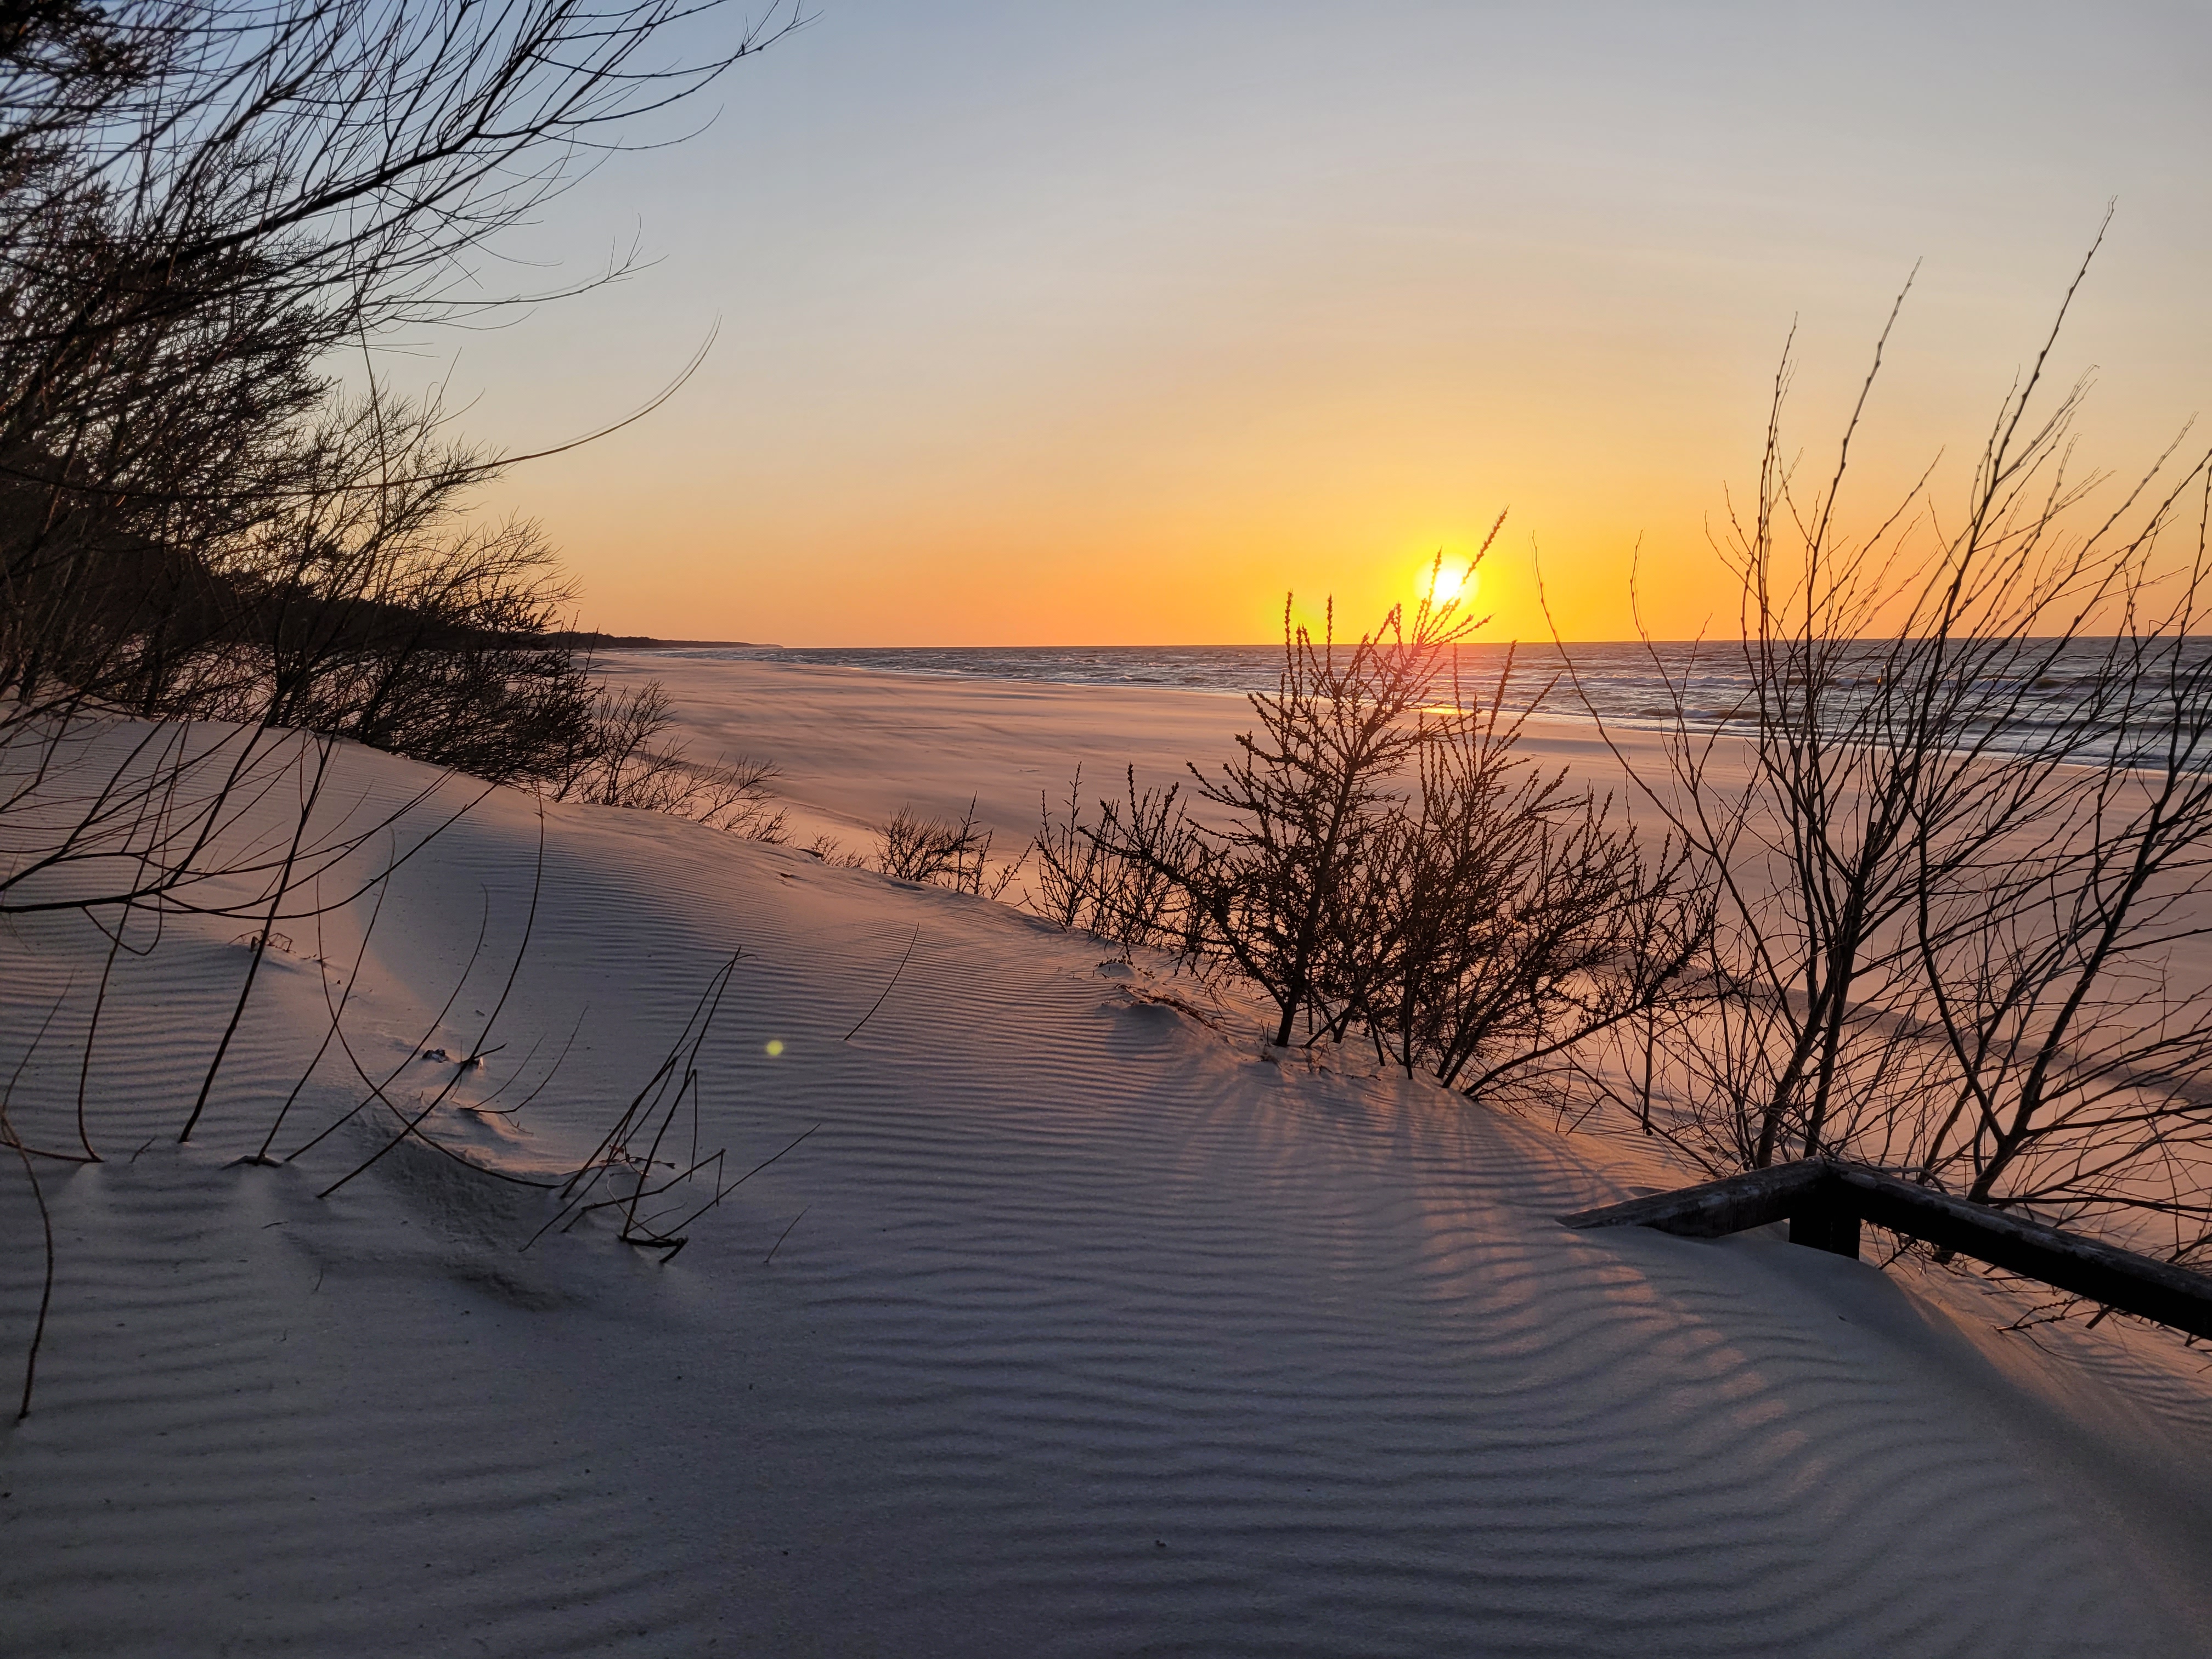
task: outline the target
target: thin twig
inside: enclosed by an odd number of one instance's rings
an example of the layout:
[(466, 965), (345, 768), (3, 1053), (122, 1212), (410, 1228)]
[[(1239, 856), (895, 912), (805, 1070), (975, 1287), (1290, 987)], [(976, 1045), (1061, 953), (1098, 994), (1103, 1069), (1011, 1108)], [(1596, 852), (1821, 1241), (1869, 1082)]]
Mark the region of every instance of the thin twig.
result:
[(896, 983), (914, 951), (919, 934), (919, 923), (917, 923), (906, 949), (890, 980), (862, 1018), (841, 1040), (848, 1042), (879, 1009)]
[(784, 1229), (763, 1261), (763, 1266), (770, 1265), (781, 1245), (811, 1206), (804, 1207)]

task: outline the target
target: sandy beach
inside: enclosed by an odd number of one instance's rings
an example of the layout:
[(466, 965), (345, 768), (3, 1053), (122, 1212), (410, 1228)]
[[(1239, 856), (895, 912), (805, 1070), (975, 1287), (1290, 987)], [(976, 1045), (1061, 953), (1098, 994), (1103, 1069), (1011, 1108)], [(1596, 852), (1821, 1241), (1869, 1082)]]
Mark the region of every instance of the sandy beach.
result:
[[(538, 858), (536, 802), (497, 791), (403, 869), (363, 951), (364, 904), (275, 952), (201, 1132), (179, 1147), (174, 1128), (245, 960), (230, 926), (180, 919), (161, 949), (118, 970), (92, 1077), (97, 1164), (45, 1170), (60, 1264), (36, 1410), (0, 1437), (0, 1650), (11, 1654), (903, 1654), (2191, 1655), (2212, 1645), (2212, 1395), (2195, 1355), (2130, 1321), (2002, 1334), (2019, 1309), (1984, 1281), (1830, 1258), (1762, 1234), (1706, 1243), (1639, 1231), (1573, 1234), (1555, 1216), (1682, 1178), (1632, 1144), (1553, 1131), (1369, 1067), (1268, 1054), (1232, 1000), (1201, 1020), (1149, 999), (1156, 972), (1018, 912), (639, 812), (550, 807), (538, 920), (499, 1029), (479, 1032), (520, 943)], [(703, 664), (668, 673), (695, 743), (775, 759), (794, 812), (852, 836), (902, 803), (978, 807), (1013, 841), (1071, 764), (1164, 771), (1240, 726), (1233, 702)], [(524, 1179), (572, 1167), (666, 1054), (704, 984), (741, 952), (701, 1064), (702, 1136), (742, 1170), (814, 1133), (700, 1219), (667, 1261), (591, 1222), (522, 1248), (550, 1212), (546, 1194), (458, 1168), (451, 1155)], [(327, 1200), (315, 1195), (387, 1137), (370, 1114), (278, 1168), (241, 1166), (313, 1052), (359, 951), (346, 1029), (361, 1063), (416, 1100), (452, 1075), (421, 1050), (504, 1043), (425, 1125), (449, 1151), (404, 1144)], [(68, 916), (27, 921), (0, 943), (11, 1025), (99, 969), (100, 936)], [(350, 747), (343, 758), (346, 810), (369, 812), (435, 775)], [(38, 1251), (12, 1208), (0, 1300), (13, 1363), (36, 1294)], [(16, 1121), (61, 1132), (76, 1074), (34, 1056), (15, 1086)], [(363, 1091), (326, 1063), (295, 1103), (279, 1153), (356, 1105)]]
[[(1210, 773), (1234, 752), (1235, 734), (1252, 729), (1252, 710), (1243, 695), (1163, 689), (966, 679), (623, 651), (604, 655), (597, 665), (617, 687), (658, 679), (672, 695), (678, 737), (696, 760), (712, 761), (750, 757), (772, 760), (794, 842), (828, 833), (859, 851), (901, 806), (958, 817), (971, 803), (1004, 853), (1014, 856), (1037, 831), (1041, 796), (1064, 814), (1071, 777), (1081, 767), (1086, 809), (1101, 795), (1120, 795), (1132, 766), (1140, 788), (1179, 784), (1196, 805), (1187, 761)], [(1627, 784), (1593, 728), (1583, 723), (1535, 717), (1524, 726), (1522, 750), (1544, 766), (1566, 765), (1627, 797)]]

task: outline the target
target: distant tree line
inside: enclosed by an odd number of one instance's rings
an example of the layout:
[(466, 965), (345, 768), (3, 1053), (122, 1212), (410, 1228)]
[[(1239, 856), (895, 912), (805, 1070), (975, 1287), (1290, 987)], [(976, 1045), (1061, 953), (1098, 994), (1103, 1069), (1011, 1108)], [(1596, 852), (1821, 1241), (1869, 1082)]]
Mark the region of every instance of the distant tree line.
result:
[[(640, 118), (695, 92), (775, 31), (757, 28), (687, 67), (642, 57), (699, 9), (659, 0), (589, 8), (560, 0), (485, 9), (462, 1), (291, 0), (251, 10), (205, 0), (87, 6), (72, 0), (23, 0), (0, 11), (0, 684), (14, 726), (99, 710), (155, 720), (219, 720), (337, 735), (485, 778), (606, 799), (636, 766), (635, 717), (594, 681), (586, 647), (557, 626), (571, 594), (533, 525), (476, 523), (467, 508), (500, 460), (453, 438), (437, 404), (394, 398), (373, 354), (398, 329), (478, 318), (514, 300), (483, 289), (475, 257), (489, 237), (565, 185), (583, 158)], [(335, 370), (347, 358), (371, 366), (348, 393)]]

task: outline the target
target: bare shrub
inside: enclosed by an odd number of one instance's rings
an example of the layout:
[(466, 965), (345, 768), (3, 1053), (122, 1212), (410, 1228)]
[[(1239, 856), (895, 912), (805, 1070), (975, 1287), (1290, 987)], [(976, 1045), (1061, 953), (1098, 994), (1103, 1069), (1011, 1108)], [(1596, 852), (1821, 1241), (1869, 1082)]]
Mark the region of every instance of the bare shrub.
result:
[[(589, 736), (596, 696), (573, 653), (543, 634), (558, 587), (526, 526), (470, 530), (453, 519), (463, 490), (498, 463), (439, 442), (436, 411), (338, 405), (328, 365), (336, 348), (364, 349), (398, 325), (483, 316), (517, 301), (476, 281), (483, 240), (576, 179), (579, 170), (796, 21), (773, 15), (697, 58), (665, 56), (671, 35), (715, 6), (641, 0), (589, 10), (554, 0), (488, 9), (456, 0), (395, 8), (356, 0), (285, 0), (264, 10), (137, 0), (107, 9), (36, 0), (0, 23), (0, 915), (74, 910), (110, 941), (77, 1072), (76, 1152), (42, 1139), (17, 1100), (0, 1124), (43, 1209), (38, 1162), (98, 1160), (85, 1104), (100, 1016), (118, 952), (157, 948), (162, 920), (185, 912), (251, 922), (250, 960), (180, 1139), (201, 1119), (279, 921), (295, 923), (363, 897), (459, 811), (434, 783), (373, 823), (317, 811), (337, 734), (498, 778), (532, 781)], [(729, 820), (755, 809), (763, 775), (696, 769), (689, 796)], [(410, 842), (356, 882), (347, 861), (386, 836)], [(21, 1410), (27, 1411), (46, 1303), (30, 1338)]]
[(774, 805), (772, 785), (778, 773), (772, 763), (748, 758), (732, 762), (710, 763), (684, 763), (690, 772), (689, 786), (674, 807), (659, 807), (745, 839), (769, 844), (781, 844), (787, 838), (787, 813)]
[(1723, 544), (1743, 593), (1741, 641), (1711, 653), (1747, 687), (1735, 738), (1692, 717), (1692, 667), (1672, 670), (1653, 652), (1674, 712), (1656, 768), (1614, 749), (1713, 884), (1718, 915), (1694, 973), (1698, 1005), (1644, 1030), (1643, 1088), (1621, 1094), (1640, 1120), (1716, 1172), (1832, 1152), (1978, 1201), (2156, 1231), (2178, 1260), (2195, 1257), (2212, 1230), (2212, 1103), (2199, 1080), (2212, 1060), (2212, 982), (2180, 948), (2209, 931), (2191, 896), (2212, 848), (2212, 667), (2198, 635), (2207, 590), (2208, 455), (2154, 466), (2111, 501), (2068, 467), (2082, 386), (2039, 404), (2043, 371), (2066, 314), (2064, 305), (2033, 370), (2004, 401), (1948, 531), (1917, 489), (1851, 533), (1844, 486), (1873, 370), (1832, 466), (1808, 491), (1784, 460), (1778, 377), (1757, 495)]
[(755, 841), (778, 844), (786, 838), (786, 813), (774, 805), (774, 764), (750, 758), (719, 763), (696, 763), (681, 744), (665, 742), (665, 733), (676, 724), (672, 703), (661, 683), (651, 680), (626, 692), (594, 687), (591, 715), (551, 784), (554, 799), (668, 813)]
[(1276, 693), (1251, 697), (1260, 730), (1239, 738), (1239, 755), (1210, 775), (1191, 766), (1204, 821), (1187, 811), (1176, 787), (1139, 791), (1132, 769), (1123, 800), (1100, 800), (1095, 822), (1084, 819), (1079, 774), (1062, 817), (1047, 807), (1035, 850), (1041, 870), (1033, 908), (1123, 945), (1166, 947), (1203, 971), (1231, 973), (1260, 988), (1275, 1004), (1274, 1042), (1339, 1040), (1360, 1029), (1388, 1062), (1491, 1097), (1576, 1070), (1589, 1042), (1673, 996), (1711, 915), (1675, 841), (1649, 850), (1613, 805), (1534, 767), (1515, 748), (1522, 726), (1502, 712), (1505, 673), (1486, 704), (1461, 684), (1455, 648), (1474, 625), (1453, 600), (1428, 600), (1348, 645), (1285, 624), (1285, 659)]
[(869, 860), (865, 854), (845, 849), (836, 836), (824, 833), (818, 835), (801, 849), (831, 867), (861, 869), (869, 868)]
[(1559, 1082), (1589, 1041), (1668, 997), (1704, 938), (1711, 908), (1671, 840), (1649, 850), (1608, 800), (1569, 786), (1565, 768), (1544, 772), (1516, 750), (1521, 722), (1501, 711), (1510, 659), (1486, 706), (1455, 694), (1447, 712), (1424, 714), (1418, 787), (1407, 809), (1392, 815), (1372, 869), (1371, 894), (1354, 908), (1346, 952), (1354, 964), (1345, 994), (1393, 1062), (1480, 1097)]
[(988, 859), (994, 833), (977, 821), (974, 799), (959, 819), (918, 813), (910, 806), (902, 806), (879, 831), (875, 868), (901, 880), (939, 885), (994, 900), (1001, 896), (1018, 874), (1022, 860), (992, 870)]
[(1382, 854), (1403, 774), (1424, 747), (1418, 712), (1435, 698), (1453, 647), (1473, 626), (1452, 602), (1419, 605), (1408, 625), (1401, 610), (1394, 609), (1378, 629), (1346, 646), (1334, 638), (1333, 613), (1320, 641), (1285, 617), (1285, 662), (1276, 692), (1250, 697), (1261, 728), (1238, 737), (1239, 753), (1211, 775), (1192, 769), (1200, 799), (1224, 810), (1222, 827), (1203, 836), (1218, 855), (1175, 875), (1203, 915), (1212, 942), (1278, 1006), (1277, 1043), (1289, 1043), (1302, 1013), (1312, 1030), (1340, 1030), (1356, 972), (1345, 958), (1364, 935), (1349, 907), (1369, 885), (1371, 865)]
[(207, 645), (228, 666), (228, 686), (214, 672), (149, 702), (146, 712), (222, 715), (341, 736), (499, 782), (530, 782), (550, 775), (597, 712), (586, 664), (548, 635), (571, 593), (537, 528), (525, 521), (473, 525), (465, 517), (471, 494), (493, 471), (480, 453), (446, 436), (446, 417), (437, 405), (397, 403), (374, 385), (368, 397), (335, 412), (307, 437), (302, 486), (210, 568), (231, 613)]
[(1203, 917), (1190, 901), (1189, 890), (1170, 872), (1202, 871), (1211, 854), (1181, 808), (1179, 787), (1139, 791), (1130, 767), (1124, 800), (1101, 802), (1103, 818), (1097, 825), (1085, 821), (1079, 767), (1071, 781), (1064, 818), (1041, 796), (1041, 827), (1030, 852), (1037, 865), (1036, 885), (1024, 893), (1030, 908), (1065, 928), (1084, 930), (1120, 945), (1125, 955), (1137, 946), (1164, 946), (1198, 959)]
[[(1036, 885), (1024, 892), (1024, 901), (1034, 912), (1065, 929), (1106, 933), (1091, 923), (1099, 908), (1099, 897), (1105, 881), (1103, 863), (1108, 854), (1085, 830), (1081, 798), (1082, 769), (1079, 764), (1071, 778), (1065, 817), (1055, 817), (1049, 798), (1040, 793), (1040, 830), (1031, 846), (1038, 868)], [(1131, 768), (1131, 788), (1133, 794), (1133, 771)]]

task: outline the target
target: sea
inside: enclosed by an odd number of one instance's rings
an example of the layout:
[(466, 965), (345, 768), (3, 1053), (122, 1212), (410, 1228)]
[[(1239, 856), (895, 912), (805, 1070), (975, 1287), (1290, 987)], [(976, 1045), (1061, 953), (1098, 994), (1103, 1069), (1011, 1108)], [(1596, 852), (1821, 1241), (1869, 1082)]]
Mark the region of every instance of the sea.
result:
[[(1741, 645), (1709, 641), (1643, 641), (1560, 645), (1548, 641), (1534, 645), (1468, 644), (1456, 647), (1459, 683), (1478, 704), (1546, 717), (1646, 730), (1723, 729), (1748, 721), (1753, 685)], [(1075, 686), (1155, 687), (1239, 696), (1274, 691), (1285, 665), (1284, 647), (1274, 646), (794, 647), (761, 646), (676, 648), (656, 653), (694, 659), (762, 660), (937, 678), (1038, 682)], [(2060, 647), (2023, 641), (2021, 677), (2005, 699), (2008, 715), (1990, 740), (2000, 748), (2026, 747), (2071, 724), (2082, 757), (2112, 749), (2110, 729), (2081, 719), (2087, 688), (2111, 647), (2108, 641), (2085, 639)], [(1845, 657), (1832, 706), (1846, 719), (1858, 695), (1878, 683), (1871, 645), (1858, 676)], [(2212, 691), (2212, 635), (2184, 641), (2181, 664), (2199, 692)]]

